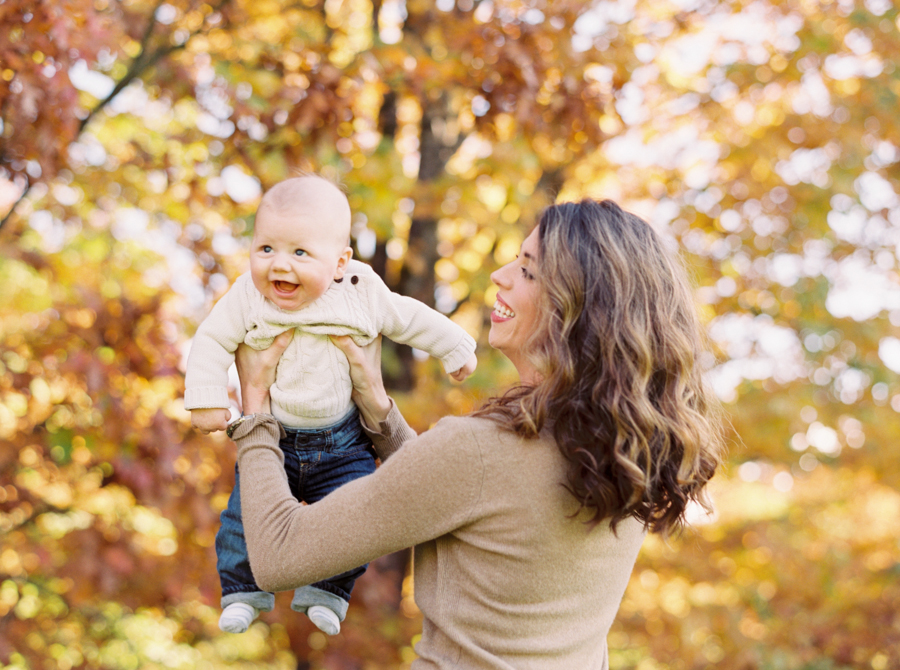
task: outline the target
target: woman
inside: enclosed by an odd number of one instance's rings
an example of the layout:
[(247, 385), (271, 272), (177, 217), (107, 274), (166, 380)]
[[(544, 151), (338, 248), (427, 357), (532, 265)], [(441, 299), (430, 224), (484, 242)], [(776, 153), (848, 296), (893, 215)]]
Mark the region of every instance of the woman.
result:
[[(550, 206), (522, 245), (519, 257), (490, 276), (499, 288), (488, 341), (516, 366), (521, 382), (468, 417), (447, 417), (418, 437), (407, 425), (382, 387), (376, 350), (361, 351), (346, 339), (338, 342), (350, 360), (357, 405), (384, 465), (371, 475), (347, 484), (314, 505), (303, 506), (290, 496), (281, 465), (280, 426), (266, 413), (248, 417), (235, 429), (250, 563), (258, 583), (266, 590), (288, 590), (338, 573), (413, 544), (416, 602), (424, 616), (424, 629), (413, 668), (601, 669), (608, 665), (606, 638), (646, 531), (667, 533), (681, 526), (688, 502), (703, 502), (703, 490), (720, 461), (720, 436), (697, 364), (702, 338), (685, 275), (650, 226), (609, 201), (586, 201)], [(239, 360), (246, 413), (266, 412), (266, 393), (283, 340), (267, 352), (242, 351)]]

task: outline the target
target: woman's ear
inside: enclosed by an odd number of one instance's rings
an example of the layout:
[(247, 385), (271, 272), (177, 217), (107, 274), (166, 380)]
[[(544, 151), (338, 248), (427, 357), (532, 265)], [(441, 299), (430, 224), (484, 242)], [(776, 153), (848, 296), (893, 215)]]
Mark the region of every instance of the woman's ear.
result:
[(352, 248), (347, 245), (340, 254), (334, 276), (334, 280), (342, 280), (352, 256)]

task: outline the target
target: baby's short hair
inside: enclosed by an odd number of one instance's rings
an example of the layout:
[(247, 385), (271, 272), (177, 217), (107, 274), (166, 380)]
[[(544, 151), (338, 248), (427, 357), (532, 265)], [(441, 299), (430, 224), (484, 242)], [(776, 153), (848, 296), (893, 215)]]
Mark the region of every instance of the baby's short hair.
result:
[(320, 180), (324, 182), (323, 186), (335, 189), (346, 201), (346, 194), (341, 186), (325, 176), (310, 172), (299, 171), (296, 174), (276, 184), (265, 193), (260, 201), (259, 210), (268, 209), (283, 212), (304, 204), (302, 195), (305, 195), (300, 187), (310, 179)]
[[(327, 221), (336, 227), (336, 231), (343, 240), (342, 244), (349, 244), (351, 220), (351, 213), (348, 198), (342, 187), (327, 177), (316, 173), (297, 171), (294, 175), (276, 184), (263, 195), (256, 213), (257, 218), (269, 212), (281, 215), (294, 213), (311, 207), (319, 212), (323, 223)], [(320, 182), (311, 191), (310, 186), (311, 180)]]

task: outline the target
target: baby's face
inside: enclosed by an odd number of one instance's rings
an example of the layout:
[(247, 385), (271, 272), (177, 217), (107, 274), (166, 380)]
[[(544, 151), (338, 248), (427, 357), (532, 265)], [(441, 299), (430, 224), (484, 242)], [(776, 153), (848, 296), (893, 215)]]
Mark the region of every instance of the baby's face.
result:
[(294, 311), (307, 306), (324, 294), (334, 280), (342, 278), (352, 251), (335, 231), (331, 221), (323, 220), (321, 211), (300, 207), (297, 211), (277, 212), (269, 209), (257, 214), (250, 256), (251, 276), (255, 286), (263, 296), (283, 310)]

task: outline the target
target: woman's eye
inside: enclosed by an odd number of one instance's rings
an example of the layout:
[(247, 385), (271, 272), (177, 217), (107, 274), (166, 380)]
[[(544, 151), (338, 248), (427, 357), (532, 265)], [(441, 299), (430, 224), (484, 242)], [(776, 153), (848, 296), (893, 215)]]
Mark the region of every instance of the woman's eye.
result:
[(533, 279), (533, 275), (529, 272), (527, 268), (523, 266), (521, 269), (523, 276), (527, 279)]
[(306, 254), (305, 250), (299, 249), (298, 248), (295, 252), (295, 255), (300, 256), (306, 255)]

